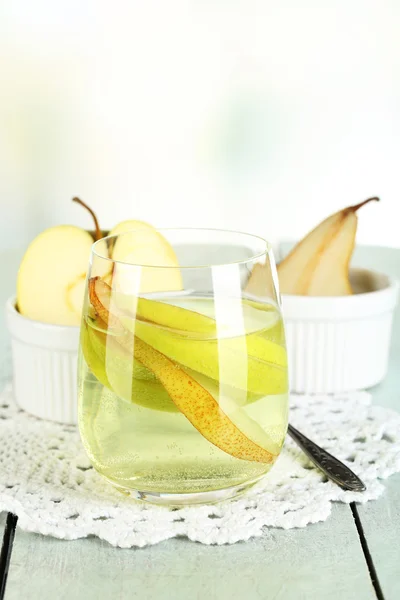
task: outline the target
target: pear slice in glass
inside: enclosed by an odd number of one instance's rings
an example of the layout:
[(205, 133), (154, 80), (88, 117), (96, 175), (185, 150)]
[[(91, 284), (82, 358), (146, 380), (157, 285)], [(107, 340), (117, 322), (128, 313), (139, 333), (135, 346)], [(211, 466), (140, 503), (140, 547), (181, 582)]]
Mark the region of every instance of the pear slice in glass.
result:
[[(118, 342), (129, 350), (133, 347), (134, 358), (155, 375), (179, 410), (205, 438), (225, 452), (235, 457), (250, 461), (265, 463), (274, 462), (275, 456), (269, 449), (271, 445), (271, 440), (267, 434), (259, 435), (259, 425), (251, 419), (246, 420), (245, 431), (240, 430), (221, 408), (213, 395), (171, 359), (128, 331), (124, 335), (124, 328), (118, 316), (110, 312), (111, 298), (111, 288), (100, 279), (93, 278), (89, 282), (89, 295), (91, 303), (100, 319), (113, 328), (122, 332)], [(257, 442), (252, 441), (253, 435), (257, 437)], [(253, 434), (253, 428), (257, 430), (257, 434)]]

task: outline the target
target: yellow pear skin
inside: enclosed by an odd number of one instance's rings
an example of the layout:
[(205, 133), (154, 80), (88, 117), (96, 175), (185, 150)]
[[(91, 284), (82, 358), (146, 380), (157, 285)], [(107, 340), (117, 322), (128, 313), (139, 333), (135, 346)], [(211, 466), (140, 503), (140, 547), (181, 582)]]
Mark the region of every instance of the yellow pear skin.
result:
[[(250, 461), (265, 463), (272, 463), (276, 456), (266, 449), (270, 443), (270, 439), (266, 433), (263, 446), (254, 442), (241, 431), (234, 424), (223, 411), (218, 403), (212, 395), (192, 377), (169, 358), (134, 335), (134, 342), (133, 346), (135, 359), (148, 369), (153, 372), (179, 410), (206, 439), (225, 452), (235, 457)], [(121, 333), (124, 329), (117, 315), (112, 315), (109, 310), (112, 289), (99, 279), (89, 280), (89, 299), (99, 318), (107, 324), (112, 323), (114, 330), (120, 329)]]
[[(144, 366), (153, 371), (179, 409), (202, 435), (220, 449), (233, 456), (245, 460), (264, 463), (271, 463), (274, 459), (274, 455), (264, 448), (253, 442), (240, 431), (221, 409), (214, 397), (192, 377), (176, 366), (170, 359), (136, 337), (135, 342), (135, 356)], [(264, 433), (266, 446), (270, 444), (268, 436)]]
[(278, 274), (281, 294), (317, 296), (344, 296), (352, 294), (352, 290), (349, 279), (349, 265), (354, 248), (357, 228), (357, 210), (371, 201), (380, 199), (370, 198), (359, 204), (345, 208), (324, 220), (303, 239), (294, 248), (289, 254), (278, 266)]

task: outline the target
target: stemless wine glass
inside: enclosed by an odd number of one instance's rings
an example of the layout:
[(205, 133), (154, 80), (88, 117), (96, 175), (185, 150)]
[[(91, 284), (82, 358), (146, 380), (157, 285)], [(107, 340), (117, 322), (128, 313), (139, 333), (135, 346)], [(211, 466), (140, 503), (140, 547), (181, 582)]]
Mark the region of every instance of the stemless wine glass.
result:
[(271, 249), (265, 240), (248, 234), (218, 230), (184, 229), (153, 230), (142, 229), (104, 238), (94, 244), (89, 268), (81, 329), (79, 377), (79, 425), (83, 443), (95, 469), (115, 486), (136, 498), (159, 504), (176, 505), (214, 502), (235, 497), (251, 486), (267, 473), (280, 453), (287, 429), (288, 409), (287, 357), (275, 266)]

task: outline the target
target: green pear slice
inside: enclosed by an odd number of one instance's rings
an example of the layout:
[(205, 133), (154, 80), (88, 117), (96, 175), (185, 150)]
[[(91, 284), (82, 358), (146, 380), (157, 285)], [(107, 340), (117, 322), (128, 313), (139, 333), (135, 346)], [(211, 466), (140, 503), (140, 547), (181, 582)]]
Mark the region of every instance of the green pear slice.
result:
[[(275, 307), (268, 305), (263, 305), (244, 301), (240, 298), (226, 299), (226, 312), (221, 315), (218, 321), (218, 327), (215, 318), (215, 310), (214, 303), (208, 299), (186, 297), (182, 299), (178, 297), (174, 298), (173, 303), (169, 303), (137, 296), (133, 305), (132, 297), (120, 294), (115, 297), (116, 304), (129, 315), (148, 322), (179, 332), (183, 331), (191, 337), (211, 339), (219, 337), (234, 337), (271, 328), (280, 321), (280, 316)], [(232, 324), (229, 308), (237, 309), (239, 305), (243, 321)], [(194, 309), (188, 308), (189, 304), (194, 304)], [(200, 307), (203, 312), (198, 312)]]
[(143, 320), (151, 322), (171, 329), (193, 333), (198, 333), (215, 337), (216, 331), (216, 327), (215, 320), (206, 315), (171, 304), (159, 301), (139, 297), (137, 305), (137, 317)]
[(157, 380), (153, 373), (139, 363), (118, 343), (117, 339), (107, 335), (85, 323), (84, 323), (81, 336), (81, 347), (87, 365), (102, 384), (123, 399), (138, 405), (155, 410), (169, 412), (179, 412), (177, 408), (163, 387)]
[[(271, 306), (269, 311), (260, 309), (258, 303), (244, 304), (238, 299), (227, 299), (227, 305), (240, 303), (240, 313), (243, 318), (233, 331), (228, 309), (226, 323), (219, 321), (217, 326), (215, 319), (208, 315), (179, 306), (136, 296), (133, 310), (131, 297), (124, 297), (117, 294), (114, 299), (117, 306), (125, 309), (126, 314), (120, 316), (120, 320), (127, 329), (161, 352), (185, 366), (217, 380), (227, 377), (232, 380), (231, 386), (249, 390), (253, 394), (271, 394), (287, 392), (287, 358), (285, 349), (282, 344), (284, 337), (282, 321), (276, 309)], [(213, 310), (213, 302), (205, 302), (203, 309)], [(221, 365), (228, 365), (229, 373), (223, 374)], [(137, 315), (135, 320), (129, 315)], [(249, 365), (245, 370), (242, 365)], [(196, 299), (196, 307), (200, 303)]]
[[(264, 395), (285, 393), (288, 389), (287, 372), (287, 361), (285, 349), (281, 346), (263, 337), (252, 335), (214, 340), (193, 340), (161, 328), (121, 315), (120, 320), (124, 327), (131, 331), (134, 335), (171, 359), (191, 369), (207, 376), (215, 380), (229, 379), (231, 387), (247, 390), (251, 393)], [(226, 371), (222, 370), (222, 365), (226, 365)]]
[[(242, 431), (230, 419), (221, 408), (211, 393), (169, 358), (135, 336), (133, 345), (134, 357), (145, 367), (153, 372), (177, 407), (200, 433), (213, 444), (225, 452), (235, 457), (246, 460), (264, 463), (270, 463), (275, 460), (275, 456), (269, 449), (271, 441), (266, 433), (261, 439), (256, 435), (258, 443), (252, 441), (251, 436), (253, 426), (258, 430), (258, 426), (252, 419), (245, 423), (246, 430)], [(99, 279), (90, 279), (89, 284), (89, 294), (91, 303), (99, 317), (107, 324), (112, 322), (114, 329), (123, 329), (122, 324), (118, 323), (118, 316), (112, 314), (109, 309), (111, 302), (111, 288)], [(127, 344), (131, 348), (131, 339), (121, 336), (119, 343)]]
[(118, 341), (118, 335), (113, 335), (101, 328), (101, 325), (95, 321), (87, 325), (88, 331), (87, 335), (90, 343), (101, 361), (105, 367), (109, 367), (115, 354), (116, 363), (121, 363), (122, 367), (118, 367), (117, 371), (121, 372), (130, 370), (134, 378), (146, 381), (156, 381), (156, 378), (152, 372), (132, 358), (132, 352), (127, 353), (127, 336), (124, 332), (124, 343), (125, 349)]
[[(112, 308), (108, 319), (111, 327), (116, 322), (157, 350), (182, 365), (216, 380), (230, 380), (230, 386), (261, 395), (286, 393), (288, 388), (287, 371), (287, 357), (285, 347), (260, 334), (241, 335), (233, 338), (229, 337), (209, 340), (193, 339), (163, 327), (156, 327), (152, 323), (138, 320), (124, 314), (119, 308), (120, 296), (115, 291), (112, 295)], [(174, 325), (178, 325), (180, 313), (184, 324), (190, 318), (192, 322), (198, 321), (199, 328), (205, 323), (211, 327), (216, 327), (207, 316), (203, 322), (201, 314), (178, 307), (171, 307), (175, 310), (170, 311), (164, 303), (154, 301), (154, 305), (166, 311), (164, 317), (173, 315), (175, 319)], [(92, 279), (89, 288), (95, 288), (98, 296), (109, 303), (111, 299), (111, 288), (100, 279)], [(133, 304), (138, 305), (140, 300), (135, 296)], [(263, 313), (268, 317), (268, 312)]]

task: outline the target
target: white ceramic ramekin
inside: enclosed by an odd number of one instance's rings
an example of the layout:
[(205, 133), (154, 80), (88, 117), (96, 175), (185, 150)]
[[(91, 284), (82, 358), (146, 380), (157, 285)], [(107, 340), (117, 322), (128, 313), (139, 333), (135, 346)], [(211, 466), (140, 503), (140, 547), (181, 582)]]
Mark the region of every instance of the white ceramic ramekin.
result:
[[(310, 297), (283, 295), (282, 299), (288, 347), (291, 390), (298, 393), (335, 393), (371, 387), (383, 379), (387, 370), (393, 314), (398, 294), (398, 282), (382, 274), (355, 268), (352, 273), (353, 288), (360, 292), (348, 297)], [(79, 327), (58, 326), (34, 321), (22, 316), (15, 308), (15, 298), (11, 298), (6, 304), (7, 322), (11, 337), (15, 398), (21, 408), (40, 418), (71, 424), (77, 422), (77, 358), (79, 339)]]
[(351, 269), (351, 279), (353, 288), (357, 293), (350, 296), (336, 297), (314, 297), (287, 295), (282, 295), (282, 301), (287, 340), (291, 390), (298, 393), (338, 393), (351, 390), (368, 388), (382, 381), (387, 371), (393, 315), (397, 300), (399, 283), (386, 275), (363, 269)]
[(11, 298), (6, 305), (6, 313), (8, 328), (10, 333), (13, 364), (14, 394), (17, 404), (24, 410), (38, 417), (58, 422), (71, 424), (77, 422), (77, 359), (79, 339), (79, 327), (60, 326), (43, 323), (31, 320), (21, 315), (15, 308), (15, 298)]

